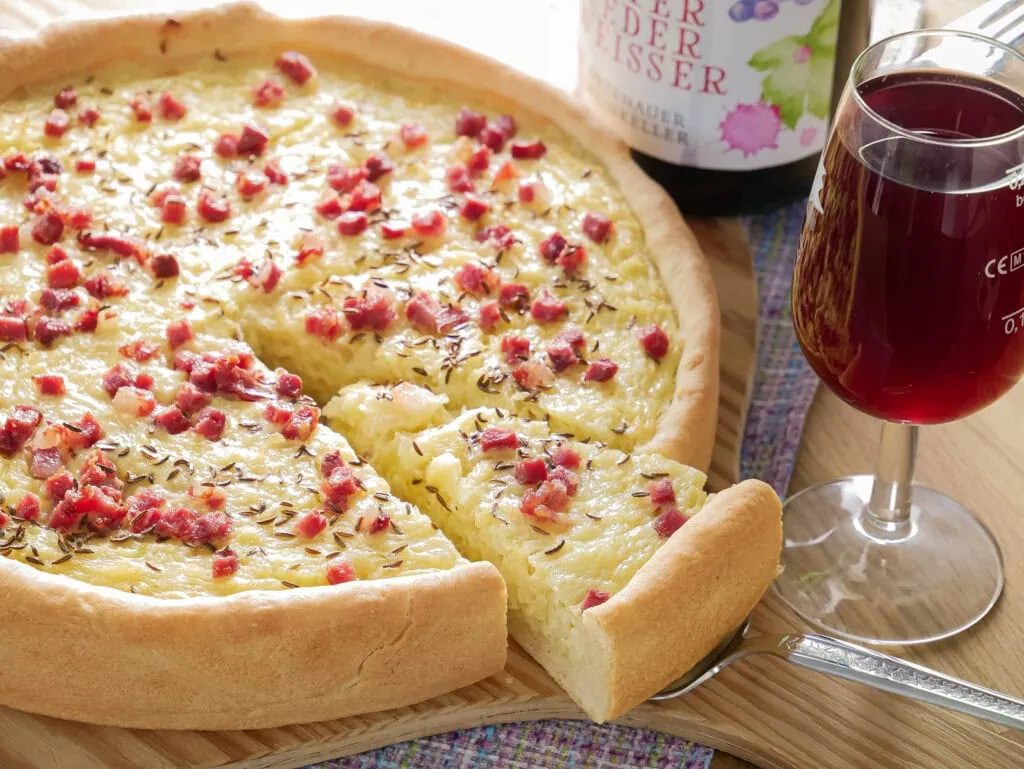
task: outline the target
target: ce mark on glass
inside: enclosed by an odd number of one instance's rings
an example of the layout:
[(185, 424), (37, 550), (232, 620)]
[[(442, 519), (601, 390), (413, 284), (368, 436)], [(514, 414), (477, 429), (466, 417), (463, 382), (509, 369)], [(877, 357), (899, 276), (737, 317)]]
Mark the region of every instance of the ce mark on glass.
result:
[(984, 267), (985, 276), (991, 279), (995, 279), (999, 276), (1006, 275), (1019, 269), (1024, 266), (1024, 247), (1007, 255), (989, 260)]

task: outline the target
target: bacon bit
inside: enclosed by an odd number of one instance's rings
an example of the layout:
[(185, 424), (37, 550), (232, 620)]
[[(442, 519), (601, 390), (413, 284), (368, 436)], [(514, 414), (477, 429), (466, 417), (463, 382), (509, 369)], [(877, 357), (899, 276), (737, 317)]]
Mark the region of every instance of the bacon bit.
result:
[(470, 221), (477, 221), (489, 211), (490, 207), (488, 203), (475, 195), (467, 194), (460, 207), (460, 214), (466, 219)]
[(266, 78), (254, 91), (254, 105), (258, 107), (274, 107), (278, 106), (283, 102), (285, 94), (283, 87), (272, 78)]
[(397, 316), (393, 307), (393, 298), (390, 293), (382, 289), (371, 288), (358, 297), (354, 296), (346, 297), (343, 304), (344, 313), (352, 330), (357, 331), (368, 328), (378, 331), (384, 331)]
[(321, 459), (320, 464), (320, 472), (325, 478), (329, 477), (333, 470), (339, 467), (348, 466), (338, 450), (334, 450), (325, 454)]
[(349, 197), (347, 207), (349, 211), (375, 211), (381, 207), (382, 199), (382, 194), (380, 189), (376, 185), (369, 181), (363, 180), (358, 183)]
[(386, 153), (382, 152), (378, 152), (368, 157), (364, 162), (364, 166), (367, 172), (368, 181), (375, 182), (381, 177), (391, 173), (394, 169), (393, 163)]
[(139, 122), (147, 123), (151, 121), (153, 116), (152, 111), (152, 107), (148, 97), (144, 93), (139, 93), (131, 100), (130, 105), (136, 119)]
[(0, 454), (10, 457), (21, 448), (31, 436), (42, 419), (42, 414), (36, 409), (30, 406), (22, 405), (17, 405), (12, 415), (6, 419), (3, 426), (0, 430)]
[(540, 159), (546, 152), (546, 147), (540, 139), (532, 142), (513, 142), (511, 146), (511, 154), (514, 159)]
[(586, 341), (583, 331), (574, 327), (569, 327), (560, 331), (556, 336), (554, 340), (555, 343), (563, 343), (568, 345), (576, 351), (580, 351), (585, 347)]
[(61, 336), (68, 336), (72, 334), (73, 329), (68, 323), (46, 316), (44, 316), (37, 321), (34, 330), (34, 339), (45, 347), (49, 347), (55, 340)]
[(57, 314), (66, 310), (80, 305), (80, 297), (72, 290), (46, 288), (42, 290), (40, 297), (40, 305), (51, 314)]
[(250, 171), (238, 175), (235, 184), (237, 190), (241, 197), (246, 200), (250, 200), (265, 191), (268, 185), (269, 181), (266, 176)]
[(128, 295), (129, 291), (127, 284), (116, 278), (107, 270), (103, 270), (95, 273), (84, 281), (84, 286), (87, 292), (96, 299), (101, 300), (111, 297)]
[(307, 440), (313, 433), (320, 417), (320, 409), (316, 407), (303, 406), (296, 410), (282, 430), (281, 435), (288, 440)]
[(531, 306), (531, 315), (534, 320), (540, 323), (546, 323), (558, 321), (567, 314), (567, 308), (566, 304), (555, 297), (546, 289), (542, 289), (541, 296), (535, 300)]
[(391, 524), (391, 520), (388, 514), (380, 511), (377, 516), (370, 522), (367, 528), (367, 533), (372, 534), (376, 534), (387, 530)]
[(68, 259), (49, 266), (46, 273), (48, 287), (55, 289), (64, 289), (72, 287), (78, 284), (82, 276), (80, 268), (72, 261)]
[(341, 314), (332, 307), (327, 306), (308, 311), (305, 317), (305, 332), (329, 341), (334, 341), (343, 332)]
[(101, 308), (97, 305), (85, 309), (79, 314), (75, 322), (74, 331), (85, 333), (90, 333), (95, 331), (98, 325), (98, 321)]
[(151, 393), (138, 387), (130, 386), (123, 386), (118, 389), (113, 397), (113, 404), (116, 409), (126, 414), (138, 417), (148, 416), (155, 409), (156, 403)]
[(32, 378), (40, 395), (47, 396), (59, 396), (64, 395), (66, 391), (64, 378), (59, 375), (34, 375)]
[(221, 512), (210, 512), (196, 519), (186, 540), (197, 544), (201, 544), (217, 540), (221, 540), (228, 536), (232, 527), (231, 519), (225, 514)]
[(71, 450), (77, 450), (91, 447), (105, 436), (102, 428), (90, 412), (86, 412), (76, 425), (78, 432), (71, 432), (66, 438), (68, 445)]
[(79, 245), (87, 250), (110, 250), (120, 257), (133, 257), (141, 264), (148, 254), (145, 245), (140, 241), (132, 238), (105, 233), (100, 235), (89, 232), (83, 232), (78, 237)]
[(102, 380), (102, 385), (104, 390), (109, 396), (113, 397), (121, 388), (129, 386), (134, 383), (134, 378), (129, 370), (122, 363), (117, 363), (104, 374)]
[(78, 119), (79, 123), (87, 127), (92, 127), (100, 120), (100, 112), (94, 108), (87, 108), (78, 113)]
[(39, 217), (31, 229), (31, 236), (37, 242), (43, 245), (52, 245), (58, 241), (63, 234), (65, 224), (63, 219), (58, 212), (51, 210)]
[(535, 181), (524, 181), (519, 184), (518, 191), (518, 201), (525, 204), (530, 204), (534, 202), (537, 196), (537, 186), (539, 182)]
[(587, 256), (585, 250), (582, 246), (574, 245), (569, 245), (557, 258), (557, 262), (567, 273), (571, 274), (576, 272), (585, 264)]
[(281, 169), (277, 160), (271, 160), (266, 163), (264, 169), (264, 173), (270, 182), (275, 185), (283, 186), (288, 184), (289, 178), (287, 174)]
[(338, 220), (338, 230), (341, 235), (349, 237), (359, 235), (367, 229), (368, 225), (368, 217), (363, 211), (348, 211), (340, 216)]
[(481, 175), (488, 167), (490, 163), (491, 151), (487, 146), (476, 148), (468, 158), (466, 165), (470, 174), (475, 177)]
[(559, 466), (554, 468), (550, 474), (551, 480), (556, 480), (561, 482), (565, 487), (567, 494), (571, 497), (576, 495), (578, 490), (578, 475), (572, 471), (564, 467)]
[(581, 604), (581, 611), (585, 611), (589, 609), (607, 602), (610, 598), (610, 594), (604, 591), (593, 588), (590, 588)]
[(188, 419), (178, 406), (174, 405), (163, 408), (156, 412), (154, 416), (154, 423), (170, 434), (175, 435), (183, 432), (189, 429), (190, 423)]
[(272, 424), (279, 426), (286, 424), (293, 415), (293, 409), (282, 407), (273, 403), (269, 403), (264, 412), (264, 418)]
[(230, 203), (225, 197), (219, 196), (209, 190), (203, 190), (200, 194), (198, 199), (197, 210), (201, 218), (211, 223), (222, 222), (229, 218), (230, 214)]
[(530, 340), (524, 337), (513, 335), (507, 335), (502, 338), (500, 348), (505, 357), (506, 363), (512, 364), (529, 358), (531, 346)]
[(275, 384), (275, 392), (283, 397), (293, 400), (301, 396), (303, 387), (302, 379), (296, 375), (278, 368), (277, 373), (278, 375)]
[(23, 172), (28, 171), (31, 164), (27, 156), (21, 152), (15, 152), (8, 155), (4, 158), (4, 167), (6, 171)]
[(161, 206), (161, 222), (180, 225), (185, 221), (186, 215), (186, 202), (184, 198), (177, 194), (169, 194), (164, 199)]
[(676, 498), (675, 492), (670, 478), (664, 478), (650, 482), (648, 485), (649, 498), (652, 504), (656, 506), (675, 502)]
[(155, 278), (160, 279), (167, 279), (179, 276), (179, 266), (177, 260), (173, 255), (165, 254), (159, 254), (153, 256), (149, 264), (150, 269)]
[(28, 336), (28, 327), (26, 321), (22, 318), (0, 315), (0, 341), (7, 342), (16, 342), (26, 340)]
[(493, 427), (487, 427), (480, 434), (480, 440), (481, 450), (486, 453), (493, 450), (512, 449), (518, 448), (520, 444), (519, 438), (514, 431), (503, 428)]
[(321, 471), (327, 476), (319, 488), (329, 504), (338, 510), (347, 510), (349, 505), (349, 498), (359, 492), (359, 485), (352, 469), (339, 457), (335, 460), (333, 453), (325, 456)]
[(568, 246), (566, 239), (559, 232), (554, 232), (539, 243), (539, 251), (544, 260), (553, 264)]
[(180, 410), (187, 416), (194, 414), (209, 405), (212, 401), (212, 397), (208, 394), (203, 392), (190, 382), (185, 382), (179, 388), (175, 397), (175, 403)]
[(481, 142), (495, 152), (501, 152), (506, 142), (514, 136), (517, 131), (517, 127), (513, 118), (508, 115), (503, 115), (490, 122), (478, 135)]
[(312, 510), (298, 519), (295, 530), (302, 537), (306, 539), (313, 539), (325, 530), (328, 525), (328, 519), (318, 510)]
[(44, 489), (47, 496), (54, 501), (58, 502), (63, 499), (65, 495), (75, 487), (76, 483), (72, 475), (68, 471), (64, 470), (50, 477), (44, 485)]
[(502, 319), (501, 311), (499, 309), (497, 302), (489, 302), (481, 305), (479, 309), (479, 324), (482, 329), (489, 332), (494, 330)]
[(301, 266), (311, 259), (323, 256), (324, 250), (324, 244), (322, 239), (317, 235), (313, 233), (305, 233), (301, 238), (299, 244), (299, 250), (296, 256), (296, 263)]
[(393, 240), (403, 238), (407, 234), (409, 227), (406, 223), (402, 222), (391, 221), (382, 222), (381, 227), (381, 233), (384, 238), (388, 240)]
[(487, 226), (478, 231), (475, 237), (478, 242), (488, 242), (495, 246), (497, 249), (502, 250), (509, 248), (515, 243), (515, 239), (507, 225), (503, 224), (496, 224)]
[(613, 222), (608, 218), (600, 214), (594, 213), (587, 213), (584, 218), (582, 228), (585, 235), (591, 240), (596, 243), (601, 244), (607, 241), (612, 233), (613, 229)]
[(333, 219), (339, 216), (344, 210), (341, 200), (338, 196), (332, 196), (319, 201), (315, 207), (316, 212), (320, 215), (328, 219)]
[[(177, 161), (172, 171), (172, 176), (175, 180), (187, 183), (198, 181), (201, 177), (201, 160), (198, 156), (187, 154), (180, 157)], [(168, 188), (168, 192), (175, 191), (173, 188)], [(155, 197), (154, 200), (158, 204), (163, 201), (158, 201)]]
[(495, 272), (474, 262), (466, 262), (454, 276), (455, 284), (461, 289), (469, 293), (476, 295), (490, 294), (500, 284), (500, 279)]
[(670, 508), (657, 517), (653, 524), (655, 531), (662, 537), (669, 537), (688, 521), (679, 510), (675, 508)]
[(590, 363), (584, 374), (584, 380), (589, 381), (604, 382), (613, 378), (616, 374), (619, 368), (617, 364), (607, 357), (602, 357)]
[(426, 130), (421, 124), (414, 122), (402, 124), (400, 128), (400, 137), (405, 147), (411, 149), (421, 147), (427, 143), (429, 136)]
[(282, 275), (282, 269), (271, 259), (265, 259), (256, 273), (252, 280), (252, 284), (260, 288), (266, 293), (272, 292), (279, 282)]
[(469, 170), (467, 166), (461, 163), (457, 163), (446, 170), (445, 177), (448, 188), (454, 193), (461, 193), (473, 191), (476, 187), (471, 179)]
[(557, 519), (557, 514), (565, 511), (569, 505), (569, 495), (564, 483), (560, 480), (546, 480), (537, 488), (526, 492), (521, 500), (519, 508), (525, 515), (549, 522)]
[(45, 260), (48, 265), (53, 265), (66, 260), (69, 259), (69, 255), (65, 249), (58, 245), (53, 245), (47, 252), (44, 257)]
[(188, 491), (188, 494), (204, 505), (209, 510), (213, 511), (223, 509), (227, 499), (227, 495), (223, 488), (217, 487), (202, 487), (197, 491), (195, 487), (191, 487)]
[(166, 120), (175, 121), (184, 117), (187, 113), (187, 109), (185, 105), (169, 92), (163, 92), (158, 99), (158, 109), (161, 117)]
[(344, 128), (350, 126), (354, 119), (355, 115), (355, 109), (352, 105), (345, 103), (338, 103), (333, 108), (331, 112), (331, 117), (337, 125)]
[(168, 341), (172, 349), (176, 348), (194, 339), (195, 336), (190, 323), (187, 319), (180, 319), (169, 324), (166, 329), (166, 333)]
[(572, 346), (563, 342), (558, 342), (548, 346), (546, 352), (554, 372), (559, 373), (580, 362), (576, 352)]
[(165, 504), (166, 500), (161, 491), (150, 488), (144, 488), (126, 500), (126, 517), (129, 522), (129, 530), (137, 534), (142, 533), (152, 528), (160, 519), (160, 508)]
[(198, 419), (194, 427), (195, 432), (207, 439), (214, 442), (219, 441), (224, 432), (226, 425), (226, 416), (223, 411), (211, 407), (207, 407), (199, 414)]
[(239, 565), (239, 560), (236, 554), (228, 548), (222, 551), (214, 554), (212, 565), (212, 577), (215, 579), (232, 576), (238, 571)]
[(81, 208), (77, 208), (66, 211), (66, 224), (72, 229), (78, 231), (86, 229), (92, 223), (92, 213), (87, 209)]
[(543, 459), (525, 459), (517, 462), (515, 466), (515, 476), (517, 481), (524, 485), (536, 485), (546, 480), (548, 476), (547, 468)]
[(47, 479), (53, 476), (63, 469), (63, 461), (61, 455), (60, 449), (56, 447), (49, 448), (32, 448), (31, 455), (30, 473), (32, 477), (39, 479)]
[(91, 158), (78, 158), (75, 162), (75, 171), (79, 173), (90, 173), (96, 170), (96, 161)]
[(487, 122), (485, 116), (472, 110), (466, 106), (460, 107), (460, 109), (455, 121), (454, 131), (457, 136), (477, 137), (485, 127)]
[(333, 189), (341, 193), (348, 193), (354, 190), (361, 181), (368, 180), (369, 172), (365, 167), (359, 166), (352, 168), (347, 168), (339, 164), (333, 164), (328, 167), (326, 179), (329, 186)]
[(23, 495), (14, 510), (15, 515), (20, 518), (27, 521), (33, 521), (38, 519), (40, 512), (40, 500), (35, 494), (28, 492)]
[(214, 150), (217, 155), (224, 158), (231, 158), (236, 157), (239, 153), (239, 137), (234, 134), (223, 134), (219, 136), (214, 145)]
[(49, 137), (56, 138), (63, 136), (70, 126), (70, 116), (62, 109), (56, 108), (51, 111), (46, 120), (44, 126), (44, 134)]
[(67, 109), (76, 105), (78, 96), (75, 88), (69, 85), (59, 91), (54, 97), (54, 106), (61, 109)]
[(496, 173), (493, 181), (494, 185), (498, 185), (506, 181), (510, 181), (519, 177), (520, 173), (511, 161), (505, 161), (499, 168)]
[(354, 569), (351, 563), (345, 560), (336, 559), (327, 566), (326, 575), (327, 582), (331, 585), (343, 584), (357, 579)]
[(430, 209), (426, 211), (413, 214), (411, 221), (413, 229), (420, 235), (426, 237), (438, 237), (444, 234), (447, 226), (447, 220), (439, 210), (435, 209)]
[(571, 469), (578, 468), (582, 462), (580, 455), (576, 452), (568, 447), (560, 446), (553, 450), (551, 454), (551, 460), (557, 466), (563, 467)]
[(532, 391), (543, 387), (549, 387), (554, 383), (555, 377), (551, 369), (540, 361), (528, 361), (517, 367), (512, 372), (513, 378), (523, 389)]
[(309, 58), (299, 52), (291, 51), (281, 54), (275, 62), (276, 68), (298, 85), (303, 85), (316, 75), (316, 69)]
[(659, 360), (667, 354), (669, 346), (669, 338), (665, 331), (656, 325), (650, 325), (640, 328), (637, 332), (643, 347), (647, 355), (656, 360)]
[(459, 308), (452, 305), (443, 306), (429, 294), (421, 291), (407, 302), (405, 314), (408, 320), (416, 327), (423, 331), (431, 333), (446, 333), (467, 320), (466, 314)]
[(18, 225), (5, 225), (0, 228), (0, 253), (15, 253), (19, 251), (20, 245), (20, 233)]
[(153, 357), (159, 349), (159, 344), (152, 342), (147, 342), (140, 340), (139, 340), (119, 346), (119, 353), (123, 356), (140, 363), (147, 361)]
[(247, 123), (243, 125), (242, 131), (237, 144), (237, 153), (240, 155), (262, 155), (266, 149), (269, 142), (269, 135), (263, 128), (251, 123)]

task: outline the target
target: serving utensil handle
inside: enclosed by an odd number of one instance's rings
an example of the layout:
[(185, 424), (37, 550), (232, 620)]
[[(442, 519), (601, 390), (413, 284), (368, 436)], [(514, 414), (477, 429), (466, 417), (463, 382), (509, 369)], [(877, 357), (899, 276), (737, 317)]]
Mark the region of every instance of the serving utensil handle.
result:
[(891, 656), (833, 638), (815, 634), (791, 634), (776, 638), (770, 645), (762, 638), (748, 640), (757, 642), (757, 651), (772, 653), (796, 665), (946, 708), (1016, 729), (1024, 730), (1024, 701), (1000, 693)]

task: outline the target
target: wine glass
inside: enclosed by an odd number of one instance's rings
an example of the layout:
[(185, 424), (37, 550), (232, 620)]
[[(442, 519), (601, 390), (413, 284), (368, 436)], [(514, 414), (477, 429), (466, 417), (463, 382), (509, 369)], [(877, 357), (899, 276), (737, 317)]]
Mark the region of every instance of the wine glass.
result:
[(1000, 550), (990, 533), (963, 505), (938, 491), (912, 482), (919, 425), (953, 421), (991, 404), (1020, 379), (1024, 361), (1024, 57), (990, 38), (970, 33), (925, 30), (891, 37), (870, 47), (857, 59), (840, 102), (809, 202), (793, 277), (792, 312), (797, 338), (811, 366), (832, 391), (856, 409), (883, 420), (875, 476), (853, 476), (805, 489), (785, 502), (783, 567), (775, 590), (800, 616), (836, 635), (868, 643), (900, 645), (932, 641), (951, 636), (978, 622), (994, 605), (1004, 585)]

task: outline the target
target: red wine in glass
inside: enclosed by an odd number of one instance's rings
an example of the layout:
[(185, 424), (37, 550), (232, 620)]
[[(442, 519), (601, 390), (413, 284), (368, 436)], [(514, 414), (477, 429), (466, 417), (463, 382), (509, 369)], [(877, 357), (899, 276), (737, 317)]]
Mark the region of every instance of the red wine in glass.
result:
[[(1024, 206), (1024, 190), (1012, 170), (1021, 164), (1022, 141), (970, 148), (904, 141), (901, 136), (872, 138), (861, 131), (859, 147), (833, 140), (823, 157), (823, 216), (830, 226), (804, 231), (794, 278), (793, 317), (797, 333), (811, 366), (834, 392), (861, 411), (886, 420), (923, 424), (954, 420), (988, 405), (1015, 384), (1024, 368)], [(912, 70), (872, 78), (858, 88), (859, 97), (877, 116), (920, 136), (965, 142), (991, 139), (1024, 126), (1024, 95), (989, 80), (938, 70)], [(898, 178), (909, 164), (919, 169), (909, 182)]]

